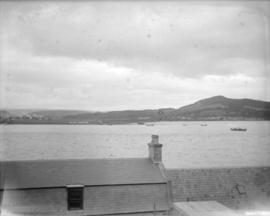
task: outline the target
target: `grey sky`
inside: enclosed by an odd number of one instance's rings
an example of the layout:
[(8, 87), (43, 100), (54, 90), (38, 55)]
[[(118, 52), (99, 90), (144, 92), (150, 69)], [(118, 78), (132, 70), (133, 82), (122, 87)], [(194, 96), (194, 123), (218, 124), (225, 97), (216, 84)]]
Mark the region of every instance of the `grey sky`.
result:
[(244, 97), (265, 100), (270, 100), (269, 86), (269, 3), (265, 1), (237, 1), (233, 2), (207, 1), (143, 1), (131, 2), (127, 1), (79, 2), (31, 2), (2, 2), (0, 18), (1, 36), (0, 40), (1, 52), (1, 106), (12, 108), (46, 108), (108, 110), (172, 107), (179, 107), (203, 98), (218, 95), (236, 98)]

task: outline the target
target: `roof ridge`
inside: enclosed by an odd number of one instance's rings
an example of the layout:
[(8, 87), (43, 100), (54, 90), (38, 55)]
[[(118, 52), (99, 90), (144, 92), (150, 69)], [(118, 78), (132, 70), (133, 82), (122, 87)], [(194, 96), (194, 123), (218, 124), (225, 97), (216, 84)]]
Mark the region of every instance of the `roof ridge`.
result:
[(118, 160), (143, 160), (147, 159), (151, 160), (147, 157), (139, 157), (125, 158), (121, 157), (123, 158), (75, 158), (57, 159), (44, 159), (26, 160), (14, 160), (0, 161), (0, 164), (5, 163), (16, 163), (33, 162), (53, 162), (70, 161), (100, 161), (105, 160), (103, 161)]

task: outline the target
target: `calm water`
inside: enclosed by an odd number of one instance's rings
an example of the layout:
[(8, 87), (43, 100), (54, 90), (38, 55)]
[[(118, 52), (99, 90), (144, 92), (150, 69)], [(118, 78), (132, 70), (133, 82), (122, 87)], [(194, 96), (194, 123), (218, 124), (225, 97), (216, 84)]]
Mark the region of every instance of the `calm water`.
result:
[[(62, 158), (78, 158), (129, 157), (145, 157), (148, 153), (147, 144), (151, 138), (151, 134), (158, 134), (163, 145), (163, 160), (167, 168), (198, 167), (214, 167), (253, 166), (270, 165), (270, 122), (257, 122), (253, 121), (237, 122), (231, 122), (163, 122), (155, 123), (154, 127), (142, 125), (32, 125), (0, 125), (0, 152), (1, 160), (53, 159)], [(247, 128), (247, 132), (234, 132), (230, 131), (230, 127), (243, 127)], [(202, 123), (207, 123), (206, 127), (201, 126)]]

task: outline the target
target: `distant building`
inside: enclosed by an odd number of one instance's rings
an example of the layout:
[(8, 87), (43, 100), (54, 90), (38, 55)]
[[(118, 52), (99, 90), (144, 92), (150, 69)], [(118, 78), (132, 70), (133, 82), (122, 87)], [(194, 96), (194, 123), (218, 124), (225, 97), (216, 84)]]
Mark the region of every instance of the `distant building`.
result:
[(149, 158), (106, 159), (58, 160), (23, 161), (5, 162), (1, 162), (0, 200), (2, 212), (11, 212), (16, 214), (31, 215), (105, 215), (161, 213), (166, 214), (170, 209), (172, 205), (172, 198), (169, 184), (163, 172), (164, 168), (161, 160), (162, 156), (162, 145), (158, 143), (158, 136), (153, 135), (151, 143), (149, 143)]

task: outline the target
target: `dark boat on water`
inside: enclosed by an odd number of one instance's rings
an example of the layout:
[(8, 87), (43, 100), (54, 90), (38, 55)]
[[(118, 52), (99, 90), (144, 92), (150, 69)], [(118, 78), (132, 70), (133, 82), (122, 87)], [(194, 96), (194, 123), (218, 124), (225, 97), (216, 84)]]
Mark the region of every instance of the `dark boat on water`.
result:
[(232, 128), (229, 130), (234, 131), (247, 131), (247, 129), (245, 128)]

